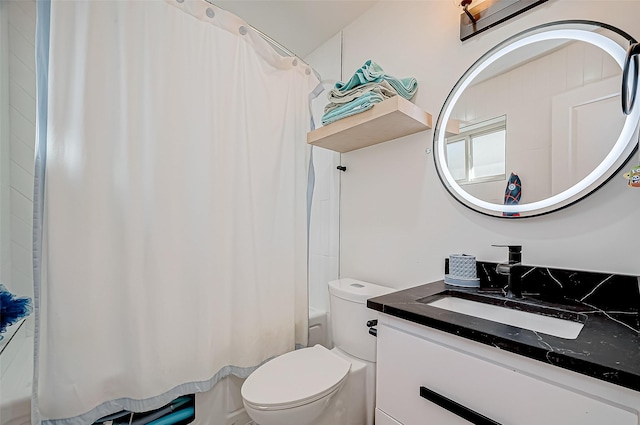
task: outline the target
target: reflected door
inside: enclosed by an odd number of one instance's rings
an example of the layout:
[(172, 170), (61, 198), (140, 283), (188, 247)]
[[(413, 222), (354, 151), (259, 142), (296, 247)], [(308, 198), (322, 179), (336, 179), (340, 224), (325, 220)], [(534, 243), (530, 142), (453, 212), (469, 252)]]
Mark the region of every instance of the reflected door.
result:
[(596, 83), (590, 84), (554, 97), (552, 104), (552, 179), (551, 177), (552, 193), (558, 193), (567, 189), (593, 171), (606, 156), (616, 141), (626, 118), (620, 113), (620, 78), (614, 77)]

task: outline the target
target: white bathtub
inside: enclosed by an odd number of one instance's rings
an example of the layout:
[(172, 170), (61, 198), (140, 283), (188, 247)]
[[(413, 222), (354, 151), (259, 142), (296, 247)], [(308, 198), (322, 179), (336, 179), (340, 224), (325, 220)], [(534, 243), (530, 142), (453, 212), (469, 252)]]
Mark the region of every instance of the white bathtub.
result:
[[(2, 373), (0, 377), (0, 425), (31, 425), (31, 398), (33, 362), (33, 334), (31, 330), (32, 322), (26, 320), (15, 333), (0, 355), (0, 363), (2, 367)], [(4, 338), (10, 338), (6, 333)]]
[(308, 346), (310, 347), (319, 344), (329, 349), (333, 348), (330, 343), (327, 322), (327, 312), (323, 310), (309, 306), (309, 317)]

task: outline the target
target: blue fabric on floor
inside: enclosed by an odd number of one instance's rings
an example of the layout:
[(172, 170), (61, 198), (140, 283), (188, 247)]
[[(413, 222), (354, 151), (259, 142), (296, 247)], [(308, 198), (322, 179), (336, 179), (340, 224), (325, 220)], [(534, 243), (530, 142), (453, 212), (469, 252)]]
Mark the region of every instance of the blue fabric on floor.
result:
[(12, 325), (30, 314), (33, 310), (31, 303), (31, 299), (26, 297), (17, 297), (6, 289), (4, 285), (0, 284), (0, 339), (4, 338), (1, 334), (5, 332), (7, 327)]

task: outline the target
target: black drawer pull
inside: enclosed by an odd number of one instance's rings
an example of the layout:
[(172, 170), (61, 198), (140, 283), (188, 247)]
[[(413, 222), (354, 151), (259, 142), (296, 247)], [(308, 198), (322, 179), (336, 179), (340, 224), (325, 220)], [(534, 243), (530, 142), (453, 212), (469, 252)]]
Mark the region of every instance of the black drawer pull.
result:
[(501, 425), (501, 424), (486, 417), (458, 403), (422, 386), (420, 388), (420, 396), (434, 403), (452, 413), (476, 425)]

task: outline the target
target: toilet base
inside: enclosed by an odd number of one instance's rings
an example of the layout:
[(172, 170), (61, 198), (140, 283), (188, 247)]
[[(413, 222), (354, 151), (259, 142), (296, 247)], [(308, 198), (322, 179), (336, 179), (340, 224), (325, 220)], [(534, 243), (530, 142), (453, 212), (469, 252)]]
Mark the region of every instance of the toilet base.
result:
[(375, 363), (362, 360), (351, 356), (338, 348), (334, 348), (330, 351), (352, 363), (345, 386), (342, 391), (342, 398), (349, 401), (349, 417), (346, 424), (351, 425), (374, 425), (375, 396), (376, 376)]

